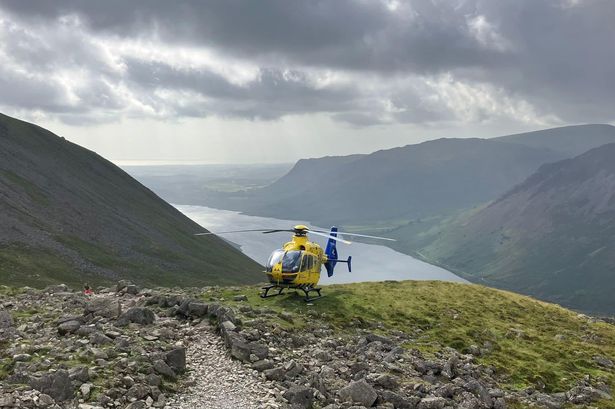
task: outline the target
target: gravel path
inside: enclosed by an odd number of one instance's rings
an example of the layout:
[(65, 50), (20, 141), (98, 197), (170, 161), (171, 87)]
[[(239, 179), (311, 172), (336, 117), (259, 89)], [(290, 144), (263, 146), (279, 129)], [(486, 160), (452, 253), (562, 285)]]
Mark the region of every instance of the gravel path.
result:
[(187, 341), (187, 355), (186, 359), (188, 372), (184, 390), (180, 394), (170, 397), (165, 408), (172, 409), (253, 409), (276, 408), (281, 407), (275, 402), (274, 389), (254, 371), (245, 367), (239, 362), (234, 360), (228, 355), (221, 338), (212, 327), (204, 322), (193, 328), (194, 332)]

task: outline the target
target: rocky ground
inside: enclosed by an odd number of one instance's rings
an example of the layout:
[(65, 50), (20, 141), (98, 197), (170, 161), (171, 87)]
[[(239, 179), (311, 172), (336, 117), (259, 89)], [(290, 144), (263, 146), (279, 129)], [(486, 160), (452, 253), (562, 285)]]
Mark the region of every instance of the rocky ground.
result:
[[(100, 289), (90, 298), (61, 286), (40, 290), (6, 290), (0, 293), (0, 407), (97, 409), (102, 408), (311, 408), (416, 408), (420, 409), (533, 407), (552, 408), (601, 406), (600, 402), (611, 401), (612, 392), (604, 380), (587, 376), (569, 390), (561, 393), (549, 393), (535, 388), (504, 390), (494, 368), (479, 364), (476, 357), (489, 352), (490, 344), (483, 345), (463, 354), (447, 347), (427, 357), (411, 346), (417, 334), (412, 331), (381, 333), (378, 323), (357, 322), (352, 331), (340, 332), (333, 327), (325, 315), (308, 309), (306, 315), (301, 317), (289, 312), (253, 307), (242, 294), (225, 300), (215, 288), (185, 290), (173, 289), (142, 290), (127, 282), (120, 282), (116, 288)], [(596, 356), (597, 363), (610, 372), (615, 366), (611, 357)]]

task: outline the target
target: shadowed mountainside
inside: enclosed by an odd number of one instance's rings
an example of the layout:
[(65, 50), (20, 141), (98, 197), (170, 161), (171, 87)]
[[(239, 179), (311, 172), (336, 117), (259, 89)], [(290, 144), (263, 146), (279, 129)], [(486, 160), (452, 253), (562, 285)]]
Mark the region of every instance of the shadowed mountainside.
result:
[[(299, 160), (291, 171), (270, 185), (263, 188), (231, 193), (211, 192), (187, 204), (199, 204), (240, 211), (255, 215), (288, 218), (302, 218), (319, 224), (336, 223), (367, 225), (380, 222), (398, 225), (413, 219), (445, 214), (473, 207), (494, 199), (525, 179), (542, 165), (577, 155), (591, 148), (615, 141), (615, 127), (608, 125), (581, 125), (534, 132), (491, 139), (442, 139), (361, 155)], [(166, 198), (175, 202), (174, 197)]]
[(395, 234), (408, 240), (407, 244), (425, 258), (444, 265), (472, 280), (528, 294), (575, 308), (597, 313), (615, 313), (615, 175), (615, 144), (608, 144), (594, 149), (577, 157), (542, 166), (536, 173), (489, 205), (479, 211), (433, 229), (422, 237), (401, 229)]
[(79, 284), (84, 282), (103, 283), (120, 278), (128, 278), (146, 285), (191, 285), (218, 283), (258, 282), (260, 266), (217, 237), (194, 237), (194, 233), (204, 230), (110, 162), (90, 151), (67, 141), (39, 127), (0, 114), (0, 282), (12, 285), (42, 286), (56, 282)]

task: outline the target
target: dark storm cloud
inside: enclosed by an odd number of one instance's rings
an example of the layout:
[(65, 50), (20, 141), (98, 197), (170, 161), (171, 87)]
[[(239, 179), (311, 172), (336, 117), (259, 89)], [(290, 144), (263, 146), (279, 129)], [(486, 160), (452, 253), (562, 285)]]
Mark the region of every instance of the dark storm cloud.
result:
[[(0, 98), (3, 105), (50, 110), (85, 111), (130, 109), (136, 114), (195, 116), (214, 115), (271, 119), (290, 114), (326, 112), (336, 119), (360, 126), (389, 122), (420, 123), (460, 119), (480, 121), (502, 116), (529, 122), (551, 117), (565, 122), (612, 121), (615, 108), (615, 46), (615, 2), (608, 0), (465, 0), (419, 0), (413, 1), (335, 0), (294, 1), (282, 0), (244, 1), (233, 0), (178, 2), (145, 0), (123, 1), (58, 1), (0, 0), (0, 8), (15, 27), (3, 47), (12, 64), (42, 75), (56, 73), (60, 67), (85, 72), (81, 83), (67, 92), (60, 80), (42, 84), (39, 93), (46, 93), (51, 108), (31, 100), (32, 90), (18, 96), (8, 91)], [(244, 61), (257, 68), (251, 81), (237, 81), (209, 66), (193, 66), (122, 54), (108, 60), (114, 51), (98, 47), (106, 41), (156, 42), (172, 49), (180, 47), (212, 49), (221, 60)], [(340, 73), (344, 80), (321, 83), (314, 77), (327, 70)], [(40, 35), (41, 27), (57, 27), (56, 32), (50, 31), (45, 46), (39, 46), (29, 37)], [(72, 17), (76, 19), (83, 36), (70, 36)], [(19, 75), (7, 69), (0, 71), (4, 83)], [(69, 102), (77, 99), (79, 108)]]

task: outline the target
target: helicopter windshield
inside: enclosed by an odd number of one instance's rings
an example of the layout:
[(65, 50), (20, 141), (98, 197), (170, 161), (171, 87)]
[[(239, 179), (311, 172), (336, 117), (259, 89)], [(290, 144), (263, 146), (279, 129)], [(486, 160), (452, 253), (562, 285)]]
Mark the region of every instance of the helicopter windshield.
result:
[(267, 263), (267, 271), (272, 271), (273, 267), (278, 263), (282, 262), (282, 271), (287, 272), (298, 272), (301, 264), (301, 259), (303, 251), (291, 251), (285, 252), (282, 250), (275, 250), (271, 255)]
[(282, 261), (282, 259), (284, 256), (285, 252), (282, 250), (275, 250), (271, 255), (267, 263), (266, 267), (268, 272), (272, 271), (273, 267), (277, 264)]
[(300, 266), (301, 262), (302, 251), (289, 251), (284, 254), (282, 261), (282, 271), (289, 272), (295, 272), (299, 271)]

